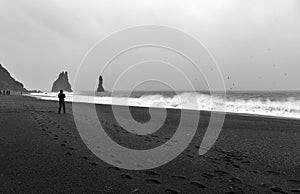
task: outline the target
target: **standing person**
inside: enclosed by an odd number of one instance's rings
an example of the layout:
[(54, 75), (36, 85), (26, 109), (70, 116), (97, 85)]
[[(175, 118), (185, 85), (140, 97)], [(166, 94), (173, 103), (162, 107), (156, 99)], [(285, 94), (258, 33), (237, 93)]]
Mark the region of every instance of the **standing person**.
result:
[(59, 115), (61, 110), (62, 106), (63, 108), (64, 113), (66, 113), (65, 108), (65, 100), (64, 100), (66, 97), (64, 93), (63, 94), (63, 90), (60, 90), (60, 93), (58, 94), (59, 102), (59, 106), (58, 113)]

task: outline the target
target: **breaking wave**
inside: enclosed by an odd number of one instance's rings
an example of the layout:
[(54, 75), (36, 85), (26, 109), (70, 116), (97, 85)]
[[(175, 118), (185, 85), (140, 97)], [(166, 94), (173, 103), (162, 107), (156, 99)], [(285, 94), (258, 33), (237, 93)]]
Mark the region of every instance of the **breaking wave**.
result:
[[(277, 98), (269, 96), (269, 97), (257, 95), (253, 97), (238, 95), (232, 95), (224, 101), (219, 95), (212, 95), (195, 92), (184, 92), (177, 95), (170, 96), (166, 96), (162, 94), (146, 94), (134, 97), (126, 97), (122, 96), (112, 97), (110, 95), (104, 96), (90, 96), (76, 93), (67, 93), (66, 101), (73, 102), (71, 101), (100, 104), (109, 104), (131, 106), (164, 108), (183, 109), (195, 110), (216, 111), (232, 113), (237, 113), (261, 115), (270, 116), (292, 118), (300, 119), (300, 101), (299, 97), (292, 97), (290, 96)], [(57, 100), (57, 93), (33, 93), (29, 95), (44, 100)]]

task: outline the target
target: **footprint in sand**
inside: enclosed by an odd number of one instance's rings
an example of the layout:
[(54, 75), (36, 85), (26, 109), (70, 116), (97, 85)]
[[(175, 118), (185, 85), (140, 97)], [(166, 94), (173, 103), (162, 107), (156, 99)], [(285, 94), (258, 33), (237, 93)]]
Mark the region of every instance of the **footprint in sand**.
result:
[(299, 189), (295, 189), (291, 190), (292, 193), (296, 193), (299, 194), (300, 192), (300, 187)]
[(69, 156), (73, 155), (69, 152), (66, 152), (65, 155)]
[(170, 177), (183, 180), (187, 179), (185, 176), (181, 175), (173, 175)]
[(93, 166), (97, 166), (99, 164), (96, 162), (91, 162), (90, 164)]
[(133, 179), (131, 175), (127, 174), (121, 174), (121, 178), (122, 177), (126, 179), (130, 179), (129, 180)]
[(195, 186), (199, 188), (205, 188), (207, 187), (199, 182), (195, 181), (191, 181), (190, 184)]
[(145, 179), (145, 182), (149, 184), (161, 184), (161, 183), (158, 179), (150, 178), (149, 179)]
[(228, 172), (221, 170), (215, 170), (214, 172), (218, 175), (221, 176), (230, 174)]
[(155, 171), (151, 170), (153, 171), (147, 171), (147, 174), (155, 176), (160, 176), (160, 174)]
[(194, 158), (195, 157), (189, 154), (186, 154), (186, 156), (190, 158)]
[(202, 176), (208, 179), (211, 179), (215, 176), (213, 174), (207, 173), (203, 173)]
[(230, 158), (226, 158), (226, 162), (229, 163), (233, 164), (234, 163)]
[(272, 187), (270, 190), (273, 192), (277, 193), (281, 193), (288, 194), (288, 193), (284, 191), (284, 190), (279, 187)]
[(87, 156), (83, 156), (82, 159), (88, 160), (88, 157)]
[(231, 165), (236, 168), (240, 168), (239, 169), (241, 168), (239, 165), (235, 164)]
[(120, 169), (120, 168), (112, 166), (113, 167), (109, 167), (107, 168), (115, 170), (119, 171)]
[(166, 190), (165, 188), (165, 193), (168, 194), (178, 194), (181, 192), (175, 189), (169, 188), (167, 188)]
[(280, 173), (275, 171), (269, 170), (265, 172), (276, 175), (280, 175)]
[(251, 170), (253, 171), (248, 171), (256, 174), (257, 174), (260, 172), (256, 170)]
[(67, 149), (71, 150), (75, 150), (75, 148), (71, 147)]
[(62, 142), (61, 146), (64, 147), (67, 145), (63, 143)]
[(291, 180), (287, 180), (290, 182), (300, 184), (300, 180), (290, 179)]
[(249, 164), (251, 162), (247, 160), (245, 161), (245, 160), (240, 162), (243, 164)]
[(241, 183), (241, 180), (238, 178), (234, 177), (230, 179), (230, 182), (237, 183)]

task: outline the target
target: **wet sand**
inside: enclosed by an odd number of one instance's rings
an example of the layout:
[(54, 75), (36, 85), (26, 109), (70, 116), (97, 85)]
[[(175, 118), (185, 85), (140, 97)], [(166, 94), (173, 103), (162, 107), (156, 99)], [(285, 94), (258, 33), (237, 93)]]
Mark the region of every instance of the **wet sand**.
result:
[[(57, 102), (43, 101), (28, 97), (20, 96), (0, 96), (0, 193), (51, 193), (80, 193), (84, 192), (111, 193), (300, 193), (300, 120), (272, 118), (257, 116), (227, 115), (222, 131), (217, 141), (211, 150), (203, 156), (198, 156), (198, 149), (210, 117), (210, 112), (201, 112), (200, 120), (197, 133), (189, 146), (179, 157), (167, 164), (151, 170), (137, 171), (126, 170), (114, 167), (97, 158), (84, 144), (75, 126), (70, 103), (67, 103), (67, 114), (57, 114)], [(105, 105), (97, 105), (98, 114), (102, 125), (111, 138), (117, 141), (122, 145), (134, 149), (148, 149), (160, 145), (168, 140), (174, 134), (180, 114), (180, 110), (168, 110), (167, 118), (161, 129), (154, 134), (143, 137), (131, 134), (122, 129), (112, 116), (111, 106)], [(149, 121), (150, 116), (147, 108), (131, 108), (134, 118), (141, 123)], [(193, 114), (199, 114), (195, 110)]]

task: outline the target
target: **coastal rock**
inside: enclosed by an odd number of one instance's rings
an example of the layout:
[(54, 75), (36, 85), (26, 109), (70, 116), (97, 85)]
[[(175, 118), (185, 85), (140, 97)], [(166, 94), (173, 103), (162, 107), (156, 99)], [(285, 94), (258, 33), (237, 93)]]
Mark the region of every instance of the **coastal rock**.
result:
[(103, 79), (101, 75), (100, 74), (99, 81), (97, 91), (98, 92), (105, 92), (105, 91), (103, 87)]
[(27, 90), (25, 89), (23, 84), (15, 80), (5, 68), (0, 64), (0, 90), (6, 90), (17, 91), (26, 92)]
[(59, 75), (58, 79), (55, 81), (54, 81), (51, 91), (54, 92), (59, 92), (59, 90), (63, 90), (68, 92), (72, 92), (71, 86), (68, 80), (68, 73), (66, 72), (61, 72)]

